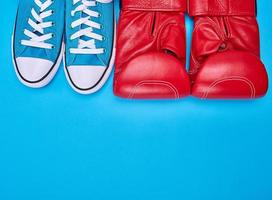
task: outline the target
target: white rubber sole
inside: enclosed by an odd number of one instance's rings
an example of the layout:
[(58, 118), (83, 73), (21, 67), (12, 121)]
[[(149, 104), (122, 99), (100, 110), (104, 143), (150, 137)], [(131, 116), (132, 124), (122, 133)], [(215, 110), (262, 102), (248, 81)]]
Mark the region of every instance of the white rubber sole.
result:
[(115, 21), (114, 34), (114, 38), (112, 54), (109, 65), (106, 70), (105, 74), (104, 74), (102, 79), (99, 81), (97, 85), (89, 90), (80, 90), (80, 89), (75, 87), (70, 78), (68, 74), (69, 73), (67, 67), (66, 68), (65, 58), (63, 59), (64, 65), (64, 70), (66, 78), (69, 84), (74, 91), (78, 93), (83, 95), (87, 95), (95, 93), (101, 89), (104, 85), (108, 79), (112, 71), (114, 65), (116, 52), (116, 23)]
[(12, 43), (11, 41), (12, 49), (12, 57), (14, 69), (17, 77), (22, 84), (28, 87), (33, 88), (40, 88), (44, 87), (50, 83), (54, 77), (58, 70), (60, 66), (64, 53), (64, 43), (62, 43), (61, 51), (57, 60), (57, 61), (53, 67), (53, 68), (50, 72), (45, 78), (38, 82), (33, 83), (25, 81), (20, 75), (18, 71), (16, 65), (17, 67), (14, 55), (14, 34), (13, 32), (12, 39)]

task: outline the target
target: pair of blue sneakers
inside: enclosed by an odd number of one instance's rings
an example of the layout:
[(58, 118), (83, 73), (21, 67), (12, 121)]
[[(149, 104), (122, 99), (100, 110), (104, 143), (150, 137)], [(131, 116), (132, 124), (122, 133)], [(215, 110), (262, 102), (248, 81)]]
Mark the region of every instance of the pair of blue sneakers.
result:
[(115, 50), (115, 25), (113, 0), (21, 0), (19, 4), (13, 36), (13, 42), (12, 46), (14, 66), (18, 79), (25, 85), (34, 88), (40, 88), (47, 85), (53, 78), (57, 71), (63, 58), (64, 70), (68, 81), (72, 88), (79, 93), (84, 94), (90, 94), (99, 90), (104, 84), (108, 78), (112, 70), (114, 64)]

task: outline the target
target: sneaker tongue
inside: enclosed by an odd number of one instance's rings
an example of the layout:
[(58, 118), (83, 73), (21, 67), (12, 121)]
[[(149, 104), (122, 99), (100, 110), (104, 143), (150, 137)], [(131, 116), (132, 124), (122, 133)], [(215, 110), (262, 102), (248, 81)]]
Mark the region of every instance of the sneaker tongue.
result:
[(41, 36), (45, 34), (42, 34), (39, 32), (35, 30), (33, 30), (33, 33), (39, 36)]
[(104, 66), (105, 64), (101, 61), (97, 55), (92, 55), (80, 54), (82, 55), (77, 55), (75, 58), (74, 63), (77, 63), (79, 65), (84, 65), (99, 66)]

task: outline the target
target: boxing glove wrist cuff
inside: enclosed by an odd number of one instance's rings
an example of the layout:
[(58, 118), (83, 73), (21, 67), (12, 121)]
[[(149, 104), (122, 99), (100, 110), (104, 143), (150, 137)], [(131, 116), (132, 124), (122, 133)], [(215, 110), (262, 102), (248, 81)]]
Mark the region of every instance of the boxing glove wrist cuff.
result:
[(255, 0), (188, 0), (188, 11), (190, 16), (255, 16), (256, 8)]
[(185, 12), (187, 7), (186, 2), (186, 0), (122, 0), (122, 10), (131, 10), (150, 11), (164, 11), (162, 12), (169, 11), (178, 11)]

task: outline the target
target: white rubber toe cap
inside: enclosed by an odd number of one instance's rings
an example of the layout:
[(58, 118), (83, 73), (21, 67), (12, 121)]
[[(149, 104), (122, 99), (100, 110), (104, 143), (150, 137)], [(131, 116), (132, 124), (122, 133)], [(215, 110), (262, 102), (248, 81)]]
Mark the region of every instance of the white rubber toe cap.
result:
[(67, 68), (68, 72), (70, 81), (71, 81), (74, 89), (78, 92), (83, 94), (87, 94), (93, 92), (92, 90), (98, 85), (103, 78), (104, 73), (105, 75), (106, 67), (102, 66), (70, 66), (68, 67)]
[(46, 77), (46, 76), (50, 71), (54, 63), (51, 61), (43, 59), (38, 58), (24, 57), (20, 57), (16, 58), (16, 64), (19, 75), (20, 73), (21, 78), (28, 82), (37, 82), (42, 81), (42, 79)]

